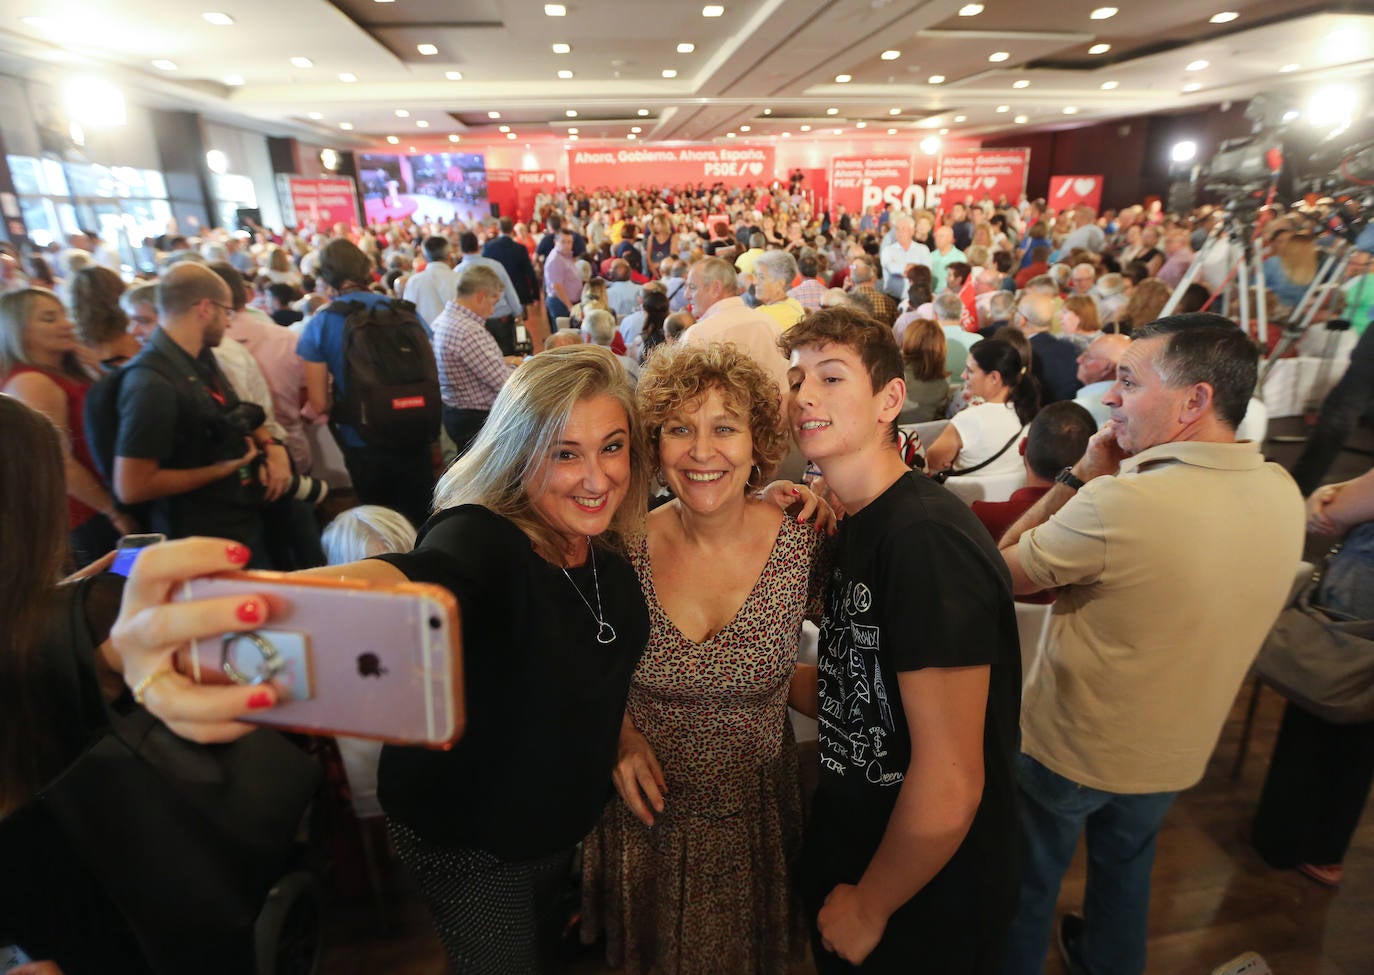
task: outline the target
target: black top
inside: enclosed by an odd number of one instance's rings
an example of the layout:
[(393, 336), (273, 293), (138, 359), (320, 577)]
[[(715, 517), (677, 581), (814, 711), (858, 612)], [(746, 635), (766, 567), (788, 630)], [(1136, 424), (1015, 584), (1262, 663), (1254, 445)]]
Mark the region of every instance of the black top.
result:
[(538, 294), (538, 284), (529, 253), (524, 246), (509, 236), (502, 234), (485, 244), (482, 250), (482, 256), (499, 262), (506, 270), (511, 279), (521, 303), (526, 305), (535, 301)]
[(1046, 332), (1039, 332), (1029, 337), (1032, 353), (1032, 372), (1040, 382), (1042, 406), (1055, 402), (1073, 399), (1080, 385), (1077, 379), (1077, 369), (1078, 347), (1068, 339), (1063, 339)]
[[(1001, 937), (1009, 923), (1018, 885), (1014, 764), (1019, 738), (1020, 678), (1019, 647), (1009, 572), (985, 528), (955, 496), (920, 474), (905, 474), (868, 506), (843, 521), (836, 537), (835, 564), (826, 586), (824, 619), (819, 640), (819, 779), (804, 859), (809, 897), (819, 900), (838, 882), (857, 883), (880, 842), (910, 761), (911, 743), (898, 683), (898, 673), (927, 669), (991, 665), (991, 679), (984, 726), (985, 791), (970, 831), (950, 862), (889, 921), (884, 941), (910, 937), (926, 941), (917, 957), (927, 958), (934, 945), (965, 945), (978, 939), (957, 934), (974, 930), (982, 937)], [(973, 970), (966, 966), (931, 970)]]
[[(127, 367), (118, 395), (119, 430), (115, 448), (116, 457), (155, 460), (164, 469), (195, 469), (244, 455), (247, 447), (244, 437), (231, 429), (225, 414), (239, 404), (239, 399), (208, 348), (195, 357), (189, 355), (160, 328)], [(192, 491), (151, 501), (150, 530), (163, 533), (172, 539), (207, 534), (249, 542), (255, 539), (260, 513), (238, 472)], [(175, 383), (154, 368), (137, 368), (137, 363), (158, 357), (174, 367), (167, 371), (181, 378)]]
[(274, 310), (270, 313), (270, 317), (278, 324), (282, 326), (289, 326), (304, 319), (304, 315), (301, 311), (288, 307)]
[(609, 645), (596, 642), (597, 624), (578, 591), (595, 607), (597, 586), (590, 557), (583, 567), (568, 570), (577, 589), (559, 568), (536, 554), (527, 536), (511, 522), (479, 506), (467, 505), (441, 512), (426, 527), (414, 553), (381, 557), (415, 581), (439, 583), (454, 592), (461, 606), (467, 726), (464, 736), (450, 752), (389, 746), (383, 749), (379, 773), (379, 799), (388, 815), (402, 821), (433, 842), (459, 848), (479, 848), (506, 860), (533, 859), (573, 847), (594, 826), (608, 797), (629, 681), (648, 638), (648, 615), (638, 581), (626, 559), (598, 546), (594, 554), (604, 617), (618, 636)]

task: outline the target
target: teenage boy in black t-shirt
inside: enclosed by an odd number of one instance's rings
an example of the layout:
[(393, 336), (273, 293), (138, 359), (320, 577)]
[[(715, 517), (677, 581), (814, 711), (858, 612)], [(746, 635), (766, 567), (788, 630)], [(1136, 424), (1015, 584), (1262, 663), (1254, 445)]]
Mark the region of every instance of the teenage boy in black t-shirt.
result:
[(935, 482), (907, 469), (897, 449), (895, 419), (906, 401), (900, 353), (889, 329), (848, 308), (831, 308), (811, 314), (781, 338), (789, 357), (790, 423), (804, 455), (818, 466), (845, 516), (837, 535), (834, 568), (827, 584), (818, 662), (819, 782), (808, 826), (802, 873), (819, 972), (913, 972), (966, 975), (998, 971), (1019, 885), (1013, 760), (1017, 749), (1021, 670), (1010, 578), (990, 537), (968, 508)]

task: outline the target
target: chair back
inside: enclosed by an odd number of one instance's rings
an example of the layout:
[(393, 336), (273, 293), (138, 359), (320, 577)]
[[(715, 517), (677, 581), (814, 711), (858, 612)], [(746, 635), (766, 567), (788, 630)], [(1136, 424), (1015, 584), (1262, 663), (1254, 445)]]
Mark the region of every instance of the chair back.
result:
[(975, 501), (1007, 501), (1013, 492), (1025, 486), (1026, 480), (1024, 467), (1014, 472), (987, 475), (977, 474), (949, 477), (945, 483), (945, 487), (970, 506)]

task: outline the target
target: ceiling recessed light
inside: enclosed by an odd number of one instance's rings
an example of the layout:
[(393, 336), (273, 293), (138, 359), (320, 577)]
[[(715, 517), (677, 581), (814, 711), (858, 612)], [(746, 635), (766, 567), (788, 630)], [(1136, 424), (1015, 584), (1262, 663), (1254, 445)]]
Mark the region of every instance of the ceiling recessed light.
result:
[(958, 10), (958, 15), (962, 17), (969, 17), (976, 16), (982, 13), (985, 5), (976, 3), (971, 3), (965, 5)]
[(1223, 24), (1228, 23), (1237, 19), (1239, 14), (1233, 11), (1223, 11), (1215, 14), (1209, 18), (1209, 22), (1215, 24)]
[(1028, 121), (1028, 117), (1024, 115), (1018, 115), (1013, 118), (1014, 123), (1019, 124), (1024, 124)]
[(843, 128), (837, 128), (833, 130), (833, 134), (839, 135), (843, 133)]
[(767, 116), (771, 116), (772, 112), (772, 108), (765, 108), (763, 111), (763, 115)]
[(309, 119), (318, 121), (324, 118), (323, 114), (319, 112), (310, 112), (306, 115)]
[(570, 118), (574, 118), (578, 117), (578, 111), (574, 109), (566, 109), (565, 112), (565, 117)]
[(1010, 56), (1009, 52), (1001, 51), (996, 51), (988, 56), (988, 62), (999, 63), (1008, 60)]
[(338, 75), (338, 80), (343, 83), (356, 83), (358, 79), (355, 74), (346, 72)]
[(558, 78), (565, 80), (571, 79), (575, 76), (571, 70), (562, 69), (557, 72)]
[(290, 64), (294, 67), (301, 69), (308, 69), (313, 67), (313, 61), (306, 57), (298, 57), (300, 56), (290, 58)]
[(1209, 62), (1204, 59), (1200, 59), (1191, 62), (1185, 66), (1185, 70), (1191, 72), (1202, 71), (1209, 67)]
[(637, 117), (646, 117), (650, 114), (649, 110), (645, 108), (642, 108), (637, 111)]
[(1118, 88), (1118, 82), (1114, 81), (1105, 81), (1100, 86), (1101, 90), (1109, 91)]
[(422, 43), (417, 45), (417, 51), (420, 55), (427, 56), (433, 56), (438, 54), (438, 49), (436, 45), (429, 43)]
[(888, 135), (896, 135), (898, 131), (896, 128), (890, 128), (886, 131)]
[(642, 128), (638, 126), (634, 126), (629, 130), (633, 133), (638, 134), (642, 132)]
[(702, 16), (710, 18), (719, 17), (723, 15), (725, 8), (720, 5), (705, 5), (702, 9)]
[(835, 76), (835, 82), (841, 84), (848, 83), (852, 80), (852, 76), (849, 74), (840, 74)]
[(1088, 53), (1091, 55), (1099, 55), (1107, 53), (1111, 49), (1111, 45), (1107, 43), (1097, 43), (1088, 48)]
[(353, 131), (355, 127), (353, 123), (349, 122), (341, 122), (339, 126), (341, 130), (348, 131)]
[(968, 118), (964, 115), (956, 115), (953, 120), (957, 123), (964, 123)]
[(488, 111), (488, 119), (500, 119), (502, 114), (498, 111)]
[(1011, 108), (1007, 105), (1000, 105), (996, 107), (995, 111), (999, 113), (1007, 113)]
[(807, 132), (811, 131), (812, 126), (808, 125), (802, 125), (799, 127), (801, 132)]
[(928, 83), (934, 85), (942, 84), (946, 80), (946, 76), (938, 74), (932, 75), (928, 78)]
[(560, 42), (550, 45), (554, 54), (565, 55), (571, 53), (571, 46), (567, 43)]
[(430, 124), (427, 120), (420, 119), (415, 122), (417, 128), (428, 128)]
[(203, 19), (212, 25), (221, 26), (229, 26), (234, 24), (234, 20), (229, 14), (221, 12), (207, 12), (202, 14)]
[(855, 123), (855, 127), (858, 129), (862, 129), (866, 128), (868, 123), (866, 121), (860, 120)]
[(544, 4), (544, 12), (546, 16), (555, 17), (562, 17), (566, 15), (566, 7), (562, 4)]
[(1089, 15), (1091, 20), (1105, 20), (1114, 17), (1118, 12), (1118, 8), (1114, 7), (1101, 7), (1093, 10)]
[(949, 133), (950, 129), (946, 127), (939, 130), (939, 134), (943, 136)]
[(683, 43), (679, 43), (676, 48), (678, 54), (689, 54), (695, 52), (695, 45), (692, 43), (685, 42)]
[(459, 71), (447, 71), (445, 74), (446, 79), (452, 81), (459, 81), (463, 80), (463, 74)]
[(827, 108), (826, 113), (829, 116), (833, 116), (838, 115), (839, 110), (835, 107), (830, 107), (832, 108)]
[(399, 138), (393, 135), (387, 137), (387, 142), (392, 145), (399, 144)]
[(448, 141), (452, 143), (458, 143), (461, 137), (457, 134), (450, 134), (448, 137)]
[(897, 116), (902, 113), (902, 109), (899, 107), (896, 107), (889, 109), (889, 115), (893, 116)]
[(637, 135), (632, 132), (627, 134), (626, 138), (629, 140), (633, 140), (637, 139)]
[(727, 138), (735, 138), (737, 137), (735, 132), (732, 131), (725, 134)]
[(504, 124), (498, 127), (498, 131), (503, 134), (511, 132), (511, 127)]
[(739, 126), (739, 131), (743, 132), (747, 132), (751, 131), (751, 126), (747, 124), (743, 124)]
[(1074, 106), (1065, 106), (1062, 111), (1064, 115), (1072, 115), (1077, 114), (1078, 108)]
[(168, 71), (174, 71), (178, 69), (178, 65), (173, 61), (166, 59), (159, 59), (151, 62), (153, 66), (161, 70)]
[(791, 135), (791, 133), (785, 131), (781, 133), (781, 137), (785, 138), (789, 138)]
[(1293, 63), (1284, 65), (1280, 69), (1280, 73), (1290, 73), (1299, 70), (1300, 65)]
[(227, 85), (233, 87), (243, 86), (246, 83), (244, 77), (240, 75), (230, 75), (225, 77), (221, 80)]
[(899, 59), (901, 55), (901, 51), (897, 50), (887, 50), (881, 53), (880, 58), (883, 60), (890, 61)]
[(671, 79), (676, 77), (678, 72), (674, 69), (663, 69), (661, 73), (662, 77), (666, 79)]
[(506, 136), (508, 140), (514, 140), (518, 138), (517, 134), (513, 132), (509, 132)]
[(1201, 83), (1196, 82), (1192, 82), (1183, 86), (1182, 91), (1185, 93), (1189, 93), (1199, 91), (1202, 87)]
[(406, 118), (410, 117), (410, 111), (403, 109), (397, 109), (394, 113), (397, 118)]
[(576, 127), (569, 127), (567, 130), (568, 133), (574, 135), (578, 134), (580, 130)]
[(1029, 87), (1031, 83), (1029, 80), (1021, 79), (1014, 82), (1011, 86), (1015, 89), (1024, 89)]
[(578, 141), (580, 137), (576, 134), (573, 134), (568, 137), (570, 141)]

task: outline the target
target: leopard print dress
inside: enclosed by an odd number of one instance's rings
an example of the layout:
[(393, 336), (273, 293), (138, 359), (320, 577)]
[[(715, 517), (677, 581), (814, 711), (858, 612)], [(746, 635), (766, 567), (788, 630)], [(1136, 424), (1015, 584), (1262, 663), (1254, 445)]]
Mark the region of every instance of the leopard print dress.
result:
[(650, 612), (650, 638), (632, 681), (626, 709), (655, 752), (667, 782), (666, 807), (650, 828), (638, 821), (617, 796), (610, 801), (600, 823), (584, 844), (582, 930), (588, 940), (605, 933), (608, 963), (629, 973), (783, 975), (802, 954), (806, 934), (791, 879), (801, 844), (802, 817), (795, 744), (787, 714), (788, 685), (795, 666), (800, 625), (815, 591), (812, 568), (821, 542), (815, 529), (786, 517), (761, 576), (732, 621), (704, 643), (690, 642), (674, 625), (657, 600), (645, 537), (630, 540), (630, 559), (640, 579)]

